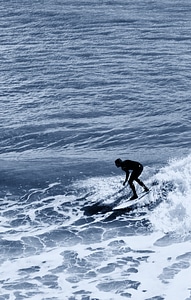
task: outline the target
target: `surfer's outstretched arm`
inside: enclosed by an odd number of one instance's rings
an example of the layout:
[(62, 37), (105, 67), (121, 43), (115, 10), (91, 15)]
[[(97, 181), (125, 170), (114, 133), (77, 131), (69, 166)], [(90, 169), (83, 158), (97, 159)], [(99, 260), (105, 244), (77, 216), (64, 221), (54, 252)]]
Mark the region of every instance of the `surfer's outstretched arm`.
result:
[(123, 185), (127, 184), (125, 183), (128, 182), (129, 175), (129, 171), (125, 171), (126, 173), (126, 177), (124, 183), (123, 181)]

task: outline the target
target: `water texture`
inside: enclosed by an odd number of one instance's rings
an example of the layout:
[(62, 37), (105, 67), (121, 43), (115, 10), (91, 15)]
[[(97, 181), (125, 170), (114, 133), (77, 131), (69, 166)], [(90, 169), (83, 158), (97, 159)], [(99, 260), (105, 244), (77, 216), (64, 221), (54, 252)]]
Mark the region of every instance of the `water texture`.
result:
[[(127, 299), (188, 300), (191, 296), (190, 274), (191, 264), (190, 239), (191, 213), (190, 199), (191, 183), (190, 101), (191, 37), (191, 5), (188, 0), (179, 1), (123, 0), (50, 0), (44, 1), (0, 0), (0, 147), (0, 247), (1, 259), (0, 300), (20, 300), (24, 299), (47, 300), (114, 300)], [(132, 208), (121, 211), (113, 211), (114, 206), (127, 200), (130, 190), (128, 186), (123, 189), (124, 173), (114, 166), (114, 160), (118, 157), (140, 161), (145, 167), (141, 177), (151, 190), (144, 200)], [(137, 185), (138, 194), (143, 191)]]

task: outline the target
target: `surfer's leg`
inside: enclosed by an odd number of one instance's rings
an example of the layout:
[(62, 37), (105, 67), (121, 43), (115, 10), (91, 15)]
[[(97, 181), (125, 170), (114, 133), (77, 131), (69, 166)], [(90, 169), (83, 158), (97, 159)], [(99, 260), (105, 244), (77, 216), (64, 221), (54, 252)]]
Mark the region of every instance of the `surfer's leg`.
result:
[(141, 174), (143, 170), (143, 166), (141, 165), (140, 167), (133, 171), (131, 175), (132, 179), (136, 181), (141, 187), (143, 187), (145, 192), (148, 192), (149, 190), (145, 185), (139, 178), (139, 177)]
[(138, 198), (134, 184), (133, 185), (134, 176), (133, 175), (135, 174), (132, 173), (128, 182), (130, 187), (132, 190), (133, 192), (133, 196), (129, 199), (132, 200)]
[(149, 191), (148, 187), (146, 187), (144, 183), (138, 178), (133, 179), (142, 187), (143, 187), (145, 192), (148, 192)]

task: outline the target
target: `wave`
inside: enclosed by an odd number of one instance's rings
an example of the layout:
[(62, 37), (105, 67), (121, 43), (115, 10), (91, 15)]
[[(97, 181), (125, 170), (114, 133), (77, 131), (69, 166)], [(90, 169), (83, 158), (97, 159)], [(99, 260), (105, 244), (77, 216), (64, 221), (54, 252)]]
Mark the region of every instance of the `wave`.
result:
[(191, 155), (186, 157), (173, 159), (154, 176), (156, 180), (161, 189), (161, 193), (165, 194), (165, 197), (163, 197), (163, 202), (155, 210), (150, 216), (151, 221), (156, 230), (164, 231), (165, 233), (174, 232), (179, 236), (190, 233), (191, 223), (191, 207), (190, 203), (191, 187)]
[[(79, 177), (56, 182), (52, 182), (43, 186), (22, 190), (21, 195), (7, 194), (0, 199), (1, 214), (0, 219), (1, 238), (0, 242), (2, 267), (2, 295), (17, 289), (19, 295), (24, 293), (31, 299), (40, 295), (60, 298), (60, 294), (70, 297), (76, 293), (80, 293), (82, 299), (91, 294), (100, 299), (114, 299), (116, 293), (121, 300), (124, 296), (142, 298), (143, 286), (147, 296), (161, 296), (161, 289), (151, 287), (145, 279), (143, 272), (146, 264), (155, 279), (160, 286), (170, 281), (175, 285), (176, 280), (175, 271), (179, 274), (184, 270), (190, 271), (189, 265), (190, 257), (189, 251), (190, 243), (190, 191), (191, 187), (190, 174), (191, 155), (183, 158), (170, 161), (168, 165), (158, 169), (151, 167), (145, 167), (142, 177), (151, 190), (148, 200), (152, 202), (152, 206), (138, 206), (132, 211), (126, 212), (109, 219), (106, 215), (111, 213), (113, 203), (117, 201), (125, 201), (127, 194), (131, 191), (127, 188), (122, 189), (123, 177), (116, 175)], [(93, 214), (87, 214), (85, 208), (92, 207), (97, 203), (101, 204), (106, 207), (110, 207), (110, 211), (99, 211)], [(167, 258), (174, 255), (167, 247), (178, 243), (184, 244), (184, 252), (181, 246), (173, 250), (176, 256), (172, 262)], [(166, 260), (161, 262), (162, 269), (155, 270), (154, 266), (165, 256)], [(9, 263), (13, 267), (13, 273), (7, 272)], [(170, 295), (170, 291), (166, 289), (166, 293)], [(51, 291), (43, 287), (50, 287)], [(161, 255), (157, 257), (160, 250)], [(187, 281), (186, 286), (190, 286)]]

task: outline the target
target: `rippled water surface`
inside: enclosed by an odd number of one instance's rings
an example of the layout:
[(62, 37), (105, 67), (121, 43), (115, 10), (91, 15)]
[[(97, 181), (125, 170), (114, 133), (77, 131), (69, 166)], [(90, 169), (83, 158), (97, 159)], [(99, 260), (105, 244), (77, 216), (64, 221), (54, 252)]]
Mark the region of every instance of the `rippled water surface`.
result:
[[(24, 299), (111, 300), (129, 299), (190, 300), (190, 266), (191, 262), (190, 241), (190, 189), (191, 168), (190, 145), (190, 123), (191, 5), (188, 0), (180, 1), (154, 1), (62, 0), (34, 1), (12, 0), (0, 1), (0, 64), (1, 68), (0, 77), (1, 86), (0, 93), (1, 108), (0, 113), (0, 229), (0, 244), (1, 262), (0, 299), (20, 300)], [(126, 201), (130, 193), (129, 187), (123, 188), (124, 175), (121, 170), (115, 168), (114, 161), (118, 157), (140, 161), (145, 166), (141, 177), (152, 190), (137, 206), (121, 211), (112, 210), (116, 205)], [(138, 194), (143, 192), (137, 187)]]

